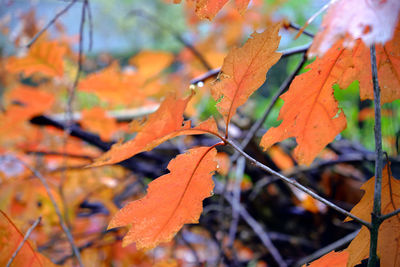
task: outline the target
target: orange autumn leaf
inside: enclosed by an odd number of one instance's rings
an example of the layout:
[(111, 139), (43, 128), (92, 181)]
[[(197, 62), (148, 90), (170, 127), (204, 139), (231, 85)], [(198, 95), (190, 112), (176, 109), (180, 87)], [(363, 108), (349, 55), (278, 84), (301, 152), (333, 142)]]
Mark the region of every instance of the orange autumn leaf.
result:
[(82, 110), (82, 118), (80, 122), (83, 128), (100, 135), (101, 138), (108, 141), (111, 140), (112, 136), (117, 130), (117, 121), (113, 118), (108, 116), (105, 110), (100, 107), (95, 107), (88, 110)]
[(43, 42), (34, 43), (29, 50), (27, 55), (21, 58), (14, 57), (10, 57), (6, 64), (6, 70), (13, 73), (23, 72), (27, 76), (28, 76), (34, 73), (39, 72), (52, 77), (61, 77), (64, 72), (63, 61), (63, 57), (66, 51), (66, 47), (60, 44), (56, 41), (41, 41)]
[[(379, 256), (381, 266), (400, 266), (400, 216), (398, 215), (385, 220), (380, 226), (378, 234), (379, 235), (377, 252)], [(400, 181), (393, 177), (385, 166), (382, 173), (381, 210), (382, 214), (387, 214), (400, 208)], [(364, 259), (369, 258), (370, 236), (370, 231), (363, 225), (360, 231), (350, 244), (346, 251), (348, 251), (350, 255), (348, 263), (348, 266), (354, 266), (358, 264)], [(373, 177), (364, 184), (361, 188), (366, 192), (360, 201), (351, 211), (352, 214), (366, 221), (371, 222), (371, 214), (373, 210), (374, 194), (375, 177)], [(349, 217), (344, 221), (351, 221)]]
[(6, 97), (10, 104), (7, 108), (6, 117), (8, 117), (8, 121), (14, 123), (32, 118), (34, 116), (39, 115), (43, 113), (51, 108), (55, 100), (53, 94), (43, 91), (36, 89), (38, 88), (22, 85), (11, 90)]
[(347, 262), (349, 257), (349, 253), (347, 251), (343, 251), (339, 252), (331, 251), (331, 252), (312, 262), (308, 265), (303, 265), (303, 267), (307, 266), (312, 267), (346, 267)]
[(174, 56), (171, 52), (157, 51), (143, 50), (129, 60), (129, 64), (136, 66), (138, 70), (139, 74), (146, 78), (150, 78), (158, 74), (172, 63), (174, 58)]
[(213, 188), (212, 174), (217, 169), (216, 154), (216, 149), (211, 147), (198, 147), (190, 150), (184, 154), (179, 155), (169, 163), (168, 168), (170, 173), (162, 176), (151, 182), (148, 187), (146, 196), (139, 200), (129, 203), (116, 214), (111, 221), (108, 228), (113, 228), (128, 225), (132, 226), (123, 240), (123, 247), (135, 241), (137, 249), (147, 248), (148, 249), (153, 248), (162, 242), (169, 242), (185, 223), (197, 223), (202, 211), (202, 203), (203, 199), (211, 196)]
[(285, 171), (291, 169), (294, 165), (294, 163), (291, 157), (279, 146), (275, 145), (276, 146), (273, 146), (268, 149), (268, 152), (272, 160), (279, 169)]
[(230, 168), (231, 162), (230, 158), (228, 154), (224, 152), (218, 152), (216, 156), (216, 160), (218, 164), (217, 168), (217, 172), (224, 176), (228, 175)]
[[(400, 98), (400, 21), (399, 21), (394, 34), (393, 39), (388, 42), (384, 45), (376, 45), (376, 52), (378, 75), (378, 79), (381, 91), (381, 103), (388, 103)], [(366, 45), (359, 41), (352, 50), (352, 55), (353, 59), (355, 79), (359, 80), (360, 92), (360, 96), (361, 100), (370, 99), (374, 99), (373, 93), (372, 74), (371, 67), (365, 67), (367, 66), (371, 66), (370, 49)]]
[(315, 54), (322, 55), (327, 51), (339, 40), (344, 39), (344, 45), (351, 48), (355, 40), (360, 39), (369, 46), (374, 43), (379, 43), (383, 44), (392, 39), (393, 33), (399, 18), (400, 8), (400, 1), (396, 0), (375, 1), (357, 0), (340, 0), (333, 3), (330, 7), (321, 25), (321, 30), (314, 39), (310, 53)]
[(116, 163), (131, 157), (141, 152), (150, 150), (169, 139), (182, 135), (190, 135), (210, 133), (213, 134), (217, 134), (218, 130), (215, 122), (213, 119), (209, 119), (194, 128), (191, 127), (191, 121), (183, 121), (183, 113), (187, 105), (193, 94), (188, 97), (183, 99), (179, 99), (174, 95), (170, 95), (163, 101), (158, 109), (155, 113), (151, 114), (141, 130), (135, 137), (135, 138), (122, 144), (118, 143), (112, 146), (112, 148), (95, 161), (91, 166), (103, 166), (101, 165)]
[[(1, 250), (0, 257), (0, 266), (6, 266), (8, 262), (17, 248), (20, 244), (24, 237), (22, 233), (18, 229), (8, 216), (2, 211), (0, 209), (0, 246)], [(36, 252), (33, 248), (29, 241), (24, 243), (24, 244), (13, 261), (12, 266), (40, 267), (51, 266), (55, 265), (49, 260), (41, 254)]]
[(96, 94), (101, 100), (114, 104), (137, 105), (141, 105), (146, 97), (144, 93), (137, 89), (143, 82), (138, 74), (130, 73), (121, 73), (118, 63), (113, 63), (108, 67), (98, 72), (90, 74), (84, 79), (79, 82), (78, 88), (79, 90)]
[(279, 60), (281, 54), (275, 52), (278, 47), (280, 39), (278, 33), (281, 25), (277, 24), (268, 28), (262, 33), (253, 33), (250, 39), (246, 42), (242, 48), (233, 48), (229, 53), (225, 59), (221, 69), (220, 80), (214, 83), (211, 88), (214, 99), (218, 101), (217, 106), (218, 110), (224, 117), (227, 129), (231, 119), (236, 112), (237, 108), (245, 103), (253, 92), (259, 88), (264, 82), (266, 78), (266, 74), (271, 67)]
[[(229, 0), (196, 0), (196, 9), (195, 11), (197, 15), (200, 19), (205, 19), (205, 18), (211, 21), (228, 1)], [(235, 0), (235, 5), (238, 12), (242, 14), (247, 8), (250, 1), (251, 0)], [(181, 0), (174, 0), (175, 5), (176, 4), (181, 3)]]
[(281, 96), (285, 103), (279, 113), (278, 120), (283, 120), (279, 126), (275, 128), (270, 128), (262, 138), (260, 144), (265, 150), (276, 143), (291, 137), (296, 137), (297, 146), (293, 154), (300, 164), (310, 164), (322, 149), (338, 135), (346, 126), (346, 121), (344, 113), (338, 108), (338, 104), (333, 95), (333, 91), (332, 87), (341, 78), (345, 79), (347, 77), (341, 77), (343, 68), (347, 68), (349, 57), (340, 57), (345, 52), (338, 43), (321, 59), (317, 58), (313, 63), (309, 65), (309, 71), (296, 77), (287, 92)]

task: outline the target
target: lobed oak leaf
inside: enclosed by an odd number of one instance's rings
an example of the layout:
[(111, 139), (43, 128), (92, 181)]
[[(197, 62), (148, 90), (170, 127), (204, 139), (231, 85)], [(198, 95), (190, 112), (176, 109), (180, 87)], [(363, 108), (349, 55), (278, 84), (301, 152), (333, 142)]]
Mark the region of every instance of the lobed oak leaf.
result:
[(310, 164), (320, 151), (340, 133), (346, 126), (346, 121), (344, 113), (338, 108), (338, 104), (333, 95), (332, 85), (338, 82), (343, 83), (348, 80), (347, 76), (343, 74), (343, 70), (348, 68), (351, 64), (351, 57), (342, 55), (350, 52), (342, 48), (339, 42), (321, 59), (317, 58), (313, 63), (309, 65), (309, 71), (296, 77), (287, 92), (281, 96), (285, 103), (279, 113), (278, 120), (283, 120), (281, 124), (275, 128), (270, 128), (262, 138), (260, 144), (265, 150), (274, 144), (288, 138), (292, 137), (296, 138), (297, 146), (294, 152), (295, 158), (302, 164)]
[(61, 77), (64, 72), (63, 62), (63, 58), (66, 52), (66, 48), (64, 45), (60, 45), (57, 41), (40, 41), (42, 42), (35, 43), (31, 46), (26, 56), (21, 58), (13, 57), (9, 58), (6, 64), (6, 70), (12, 73), (16, 73), (23, 72), (27, 76), (32, 74), (38, 72), (42, 73), (51, 77)]
[(277, 24), (268, 28), (262, 33), (253, 33), (250, 39), (246, 42), (242, 48), (233, 48), (229, 53), (225, 59), (221, 71), (220, 80), (215, 82), (211, 88), (214, 99), (218, 101), (217, 106), (218, 110), (224, 117), (226, 125), (226, 130), (231, 119), (236, 112), (237, 108), (245, 103), (252, 93), (260, 87), (264, 82), (266, 78), (266, 74), (271, 67), (282, 57), (280, 53), (275, 52), (278, 47), (280, 39), (278, 34), (281, 24)]
[(190, 150), (184, 154), (179, 155), (169, 163), (168, 168), (170, 173), (162, 176), (151, 182), (148, 187), (146, 196), (139, 200), (129, 203), (124, 207), (114, 216), (107, 229), (131, 224), (131, 228), (123, 240), (123, 247), (135, 241), (137, 249), (147, 248), (148, 249), (153, 248), (162, 242), (169, 242), (185, 223), (197, 223), (202, 211), (202, 200), (212, 195), (213, 186), (212, 175), (217, 168), (216, 155), (216, 149), (212, 147), (199, 147)]
[[(0, 266), (6, 266), (8, 262), (25, 236), (22, 234), (8, 216), (2, 211), (0, 209), (0, 245), (1, 249), (0, 258)], [(55, 266), (53, 263), (41, 254), (36, 252), (33, 248), (29, 241), (26, 241), (16, 256), (13, 261), (12, 266), (40, 267), (51, 266)]]
[[(400, 266), (400, 216), (396, 215), (384, 221), (380, 226), (378, 234), (379, 235), (377, 252), (379, 256), (381, 266)], [(385, 167), (382, 172), (381, 206), (381, 211), (384, 215), (400, 208), (400, 181), (393, 177), (390, 170), (388, 172), (388, 167)], [(360, 231), (350, 244), (346, 250), (349, 254), (348, 266), (354, 266), (360, 263), (364, 259), (369, 258), (370, 235), (369, 230), (363, 225)], [(371, 214), (373, 210), (374, 194), (375, 176), (369, 180), (360, 188), (366, 192), (359, 202), (351, 211), (351, 213), (364, 220), (370, 222), (371, 220)], [(344, 220), (347, 221), (351, 221), (349, 217)]]
[[(349, 253), (346, 250), (338, 252), (332, 251), (307, 265), (308, 266), (311, 267), (346, 267), (347, 262), (349, 257)], [(303, 265), (303, 267), (307, 266), (306, 265)]]
[(193, 135), (210, 133), (211, 134), (218, 135), (218, 130), (214, 119), (211, 118), (205, 121), (196, 127), (192, 128), (190, 121), (183, 121), (183, 114), (186, 107), (193, 94), (184, 99), (179, 99), (174, 95), (167, 96), (155, 113), (151, 114), (145, 124), (135, 138), (122, 144), (118, 143), (112, 146), (112, 148), (95, 161), (91, 166), (103, 166), (101, 165), (116, 163), (131, 157), (141, 152), (148, 151), (169, 139), (183, 135)]
[(399, 20), (400, 6), (400, 1), (396, 0), (388, 0), (384, 1), (374, 0), (370, 1), (366, 0), (340, 0), (334, 2), (329, 9), (321, 25), (321, 30), (314, 39), (313, 44), (309, 52), (309, 55), (317, 54), (321, 56), (326, 52), (339, 40), (344, 39), (344, 47), (352, 47), (355, 40), (360, 39), (368, 46), (374, 43), (379, 43), (383, 44), (392, 39), (395, 27)]

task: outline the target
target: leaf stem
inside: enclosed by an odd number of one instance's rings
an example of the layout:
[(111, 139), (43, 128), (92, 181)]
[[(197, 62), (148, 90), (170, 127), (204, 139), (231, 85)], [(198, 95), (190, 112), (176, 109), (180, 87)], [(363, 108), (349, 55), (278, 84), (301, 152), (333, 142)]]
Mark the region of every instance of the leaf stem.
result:
[(378, 81), (378, 75), (376, 57), (376, 51), (374, 43), (370, 48), (372, 75), (374, 98), (375, 124), (374, 128), (375, 142), (375, 152), (376, 156), (375, 167), (375, 180), (374, 197), (373, 210), (371, 216), (370, 241), (370, 253), (368, 263), (368, 267), (375, 267), (379, 261), (377, 254), (378, 234), (379, 227), (382, 221), (381, 216), (381, 199), (382, 177), (383, 160), (382, 143), (381, 120), (381, 102), (380, 89)]
[(7, 263), (6, 267), (10, 267), (13, 261), (29, 237), (33, 231), (37, 226), (40, 222), (41, 220), (41, 216), (39, 216), (39, 217), (27, 231), (23, 239), (20, 243), (15, 251), (12, 255), (8, 262)]
[(241, 147), (228, 139), (224, 140), (224, 142), (230, 145), (237, 151), (246, 158), (253, 164), (257, 167), (277, 177), (285, 182), (294, 186), (305, 193), (309, 195), (315, 199), (323, 203), (329, 207), (339, 212), (340, 213), (349, 217), (363, 225), (369, 228), (372, 227), (370, 223), (358, 217), (343, 209), (326, 199), (320, 196), (311, 190), (301, 184), (295, 180), (287, 177), (273, 170), (267, 166), (261, 163), (250, 156), (240, 148)]

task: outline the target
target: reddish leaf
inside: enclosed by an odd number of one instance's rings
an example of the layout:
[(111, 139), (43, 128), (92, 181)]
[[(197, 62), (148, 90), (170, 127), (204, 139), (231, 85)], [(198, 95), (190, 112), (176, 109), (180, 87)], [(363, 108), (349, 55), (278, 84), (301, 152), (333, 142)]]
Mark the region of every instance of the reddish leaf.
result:
[(64, 71), (63, 68), (63, 57), (66, 51), (66, 47), (55, 42), (57, 41), (48, 42), (43, 41), (33, 44), (26, 56), (21, 58), (11, 57), (8, 59), (6, 67), (7, 71), (14, 73), (23, 72), (27, 76), (37, 72), (40, 72), (46, 75), (53, 77), (61, 77)]
[(344, 39), (344, 45), (349, 48), (354, 44), (354, 40), (361, 38), (368, 46), (374, 43), (385, 43), (391, 39), (398, 20), (400, 9), (400, 1), (396, 0), (375, 1), (359, 0), (340, 0), (332, 4), (321, 26), (322, 31), (318, 33), (313, 42), (313, 46), (310, 51), (311, 54), (317, 54), (322, 55), (327, 51), (339, 40)]
[(313, 267), (346, 267), (349, 256), (349, 254), (347, 251), (343, 251), (339, 252), (332, 251), (317, 260), (316, 260), (312, 262), (308, 265), (306, 266)]
[[(377, 252), (380, 258), (380, 262), (381, 266), (400, 266), (400, 248), (399, 244), (400, 236), (400, 216), (398, 215), (386, 220), (381, 224), (379, 230), (378, 247)], [(388, 172), (387, 167), (384, 167), (382, 174), (381, 209), (382, 214), (386, 214), (391, 212), (400, 208), (400, 181), (396, 179)], [(369, 230), (363, 225), (362, 229), (354, 239), (346, 250), (350, 254), (348, 266), (354, 266), (358, 264), (364, 259), (369, 258), (370, 235)], [(373, 177), (360, 188), (366, 191), (360, 202), (351, 210), (352, 214), (366, 221), (371, 222), (371, 214), (373, 210), (374, 194), (375, 177)], [(351, 221), (349, 217), (344, 221)]]
[(303, 164), (310, 164), (320, 151), (340, 133), (346, 126), (346, 119), (342, 111), (338, 114), (339, 110), (337, 101), (334, 99), (332, 85), (342, 79), (346, 79), (346, 77), (342, 77), (342, 69), (346, 69), (349, 64), (349, 57), (341, 56), (345, 51), (337, 44), (321, 59), (316, 59), (313, 63), (309, 65), (310, 71), (296, 77), (292, 83), (288, 91), (281, 97), (285, 102), (279, 114), (278, 120), (283, 120), (281, 124), (276, 128), (270, 128), (262, 138), (260, 145), (265, 149), (278, 142), (291, 137), (295, 137), (298, 145), (294, 152), (296, 159)]
[(280, 39), (278, 33), (281, 25), (277, 24), (265, 30), (263, 33), (253, 33), (251, 37), (242, 48), (233, 48), (225, 59), (221, 71), (220, 80), (212, 85), (212, 92), (215, 100), (220, 100), (217, 104), (217, 108), (224, 117), (227, 127), (237, 108), (245, 103), (253, 92), (259, 88), (264, 82), (266, 78), (266, 74), (271, 67), (279, 60), (281, 54), (274, 52), (278, 47)]
[[(0, 257), (0, 266), (6, 266), (9, 260), (20, 244), (23, 239), (23, 235), (14, 224), (3, 211), (0, 210), (0, 246), (1, 250)], [(34, 250), (31, 245), (29, 241), (26, 241), (22, 247), (15, 258), (14, 258), (12, 266), (40, 267), (51, 266), (55, 265), (45, 257)]]
[(177, 99), (175, 95), (169, 95), (162, 103), (157, 111), (150, 115), (146, 123), (143, 127), (141, 131), (137, 134), (135, 138), (122, 144), (119, 143), (114, 145), (110, 150), (97, 159), (92, 166), (103, 166), (101, 165), (116, 163), (131, 157), (141, 152), (150, 150), (169, 139), (182, 135), (192, 135), (209, 133), (214, 134), (218, 134), (218, 130), (214, 120), (210, 119), (202, 123), (198, 126), (194, 128), (191, 128), (191, 121), (183, 121), (183, 113), (192, 95), (184, 99)]
[(202, 202), (204, 198), (211, 196), (213, 188), (212, 174), (217, 169), (217, 164), (215, 160), (216, 154), (215, 148), (205, 147), (190, 149), (187, 153), (179, 155), (169, 163), (168, 168), (170, 173), (160, 177), (150, 183), (145, 197), (139, 200), (129, 203), (116, 214), (109, 225), (109, 229), (126, 225), (131, 224), (131, 228), (123, 240), (123, 246), (125, 246), (135, 241), (138, 249), (145, 248), (152, 248), (156, 246), (161, 242), (166, 242), (172, 239), (184, 224), (191, 223), (197, 223), (202, 211)]

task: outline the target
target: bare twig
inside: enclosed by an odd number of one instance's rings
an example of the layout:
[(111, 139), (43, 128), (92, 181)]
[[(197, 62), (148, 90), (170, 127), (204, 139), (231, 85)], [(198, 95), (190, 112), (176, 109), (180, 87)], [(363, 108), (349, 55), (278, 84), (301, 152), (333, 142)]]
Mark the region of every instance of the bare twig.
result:
[(63, 9), (54, 16), (52, 20), (50, 20), (46, 26), (41, 29), (32, 39), (27, 45), (28, 48), (30, 48), (36, 41), (50, 26), (56, 22), (58, 18), (59, 18), (69, 10), (77, 1), (78, 0), (74, 0), (71, 2)]
[(241, 190), (240, 186), (243, 178), (245, 167), (245, 159), (244, 157), (240, 157), (237, 162), (236, 169), (236, 177), (234, 186), (231, 207), (232, 205), (232, 219), (229, 231), (229, 235), (228, 242), (227, 246), (231, 248), (233, 247), (233, 245), (235, 238), (239, 221), (239, 212), (240, 198)]
[[(286, 262), (285, 262), (277, 249), (273, 244), (269, 236), (265, 230), (263, 228), (247, 211), (239, 202), (238, 209), (240, 215), (244, 220), (252, 229), (260, 239), (265, 247), (268, 249), (272, 256), (278, 264), (278, 265), (282, 267), (287, 266)], [(224, 197), (231, 205), (233, 205), (233, 201), (232, 197), (228, 194), (225, 194)], [(223, 189), (223, 185), (219, 182), (216, 181), (215, 186), (217, 190), (222, 191)]]
[[(302, 30), (300, 29), (302, 28), (298, 25), (292, 22), (290, 22), (287, 26), (298, 31)], [(301, 33), (309, 37), (314, 38), (314, 34), (306, 30), (303, 30)]]
[(382, 143), (381, 120), (381, 104), (380, 89), (378, 79), (375, 45), (373, 44), (370, 48), (372, 75), (374, 98), (375, 124), (374, 128), (375, 144), (376, 161), (375, 162), (375, 179), (374, 196), (373, 211), (371, 215), (370, 242), (370, 253), (368, 263), (368, 267), (375, 267), (379, 261), (377, 253), (378, 236), (378, 232), (381, 222), (381, 198), (382, 176), (383, 160)]
[(89, 51), (91, 51), (93, 47), (93, 19), (91, 9), (90, 2), (91, 1), (87, 0), (87, 9), (86, 7), (88, 17), (89, 25)]
[(295, 180), (287, 177), (273, 170), (267, 166), (261, 163), (250, 156), (241, 149), (240, 146), (228, 139), (223, 140), (231, 146), (242, 155), (246, 158), (253, 164), (257, 167), (279, 178), (285, 182), (292, 185), (317, 200), (323, 203), (329, 207), (339, 212), (340, 213), (349, 217), (363, 225), (369, 228), (371, 227), (369, 222), (361, 219), (336, 205), (324, 198), (315, 193), (306, 187), (302, 185)]
[(381, 216), (381, 220), (383, 221), (399, 214), (400, 214), (400, 209), (398, 209), (394, 211), (387, 214)]
[(86, 155), (73, 154), (69, 153), (64, 153), (56, 151), (51, 151), (35, 150), (31, 150), (27, 149), (27, 150), (23, 151), (28, 154), (31, 154), (43, 156), (59, 156), (71, 158), (84, 159), (91, 161), (93, 161), (94, 158), (90, 156)]
[[(275, 94), (271, 100), (270, 104), (269, 105), (261, 118), (257, 120), (257, 122), (253, 124), (249, 131), (240, 145), (242, 149), (245, 149), (248, 144), (250, 141), (261, 127), (265, 121), (268, 117), (277, 101), (282, 94), (287, 90), (294, 79), (298, 74), (305, 63), (307, 58), (306, 59), (306, 55), (304, 52), (302, 59), (296, 68), (290, 75), (281, 85), (279, 89)], [(232, 161), (234, 161), (239, 157), (239, 153), (237, 150), (234, 155), (232, 157)]]
[(81, 258), (80, 253), (76, 245), (70, 230), (69, 229), (65, 223), (61, 213), (60, 209), (57, 204), (48, 184), (46, 180), (41, 174), (40, 172), (30, 166), (20, 159), (18, 158), (14, 158), (18, 161), (28, 169), (38, 178), (45, 188), (46, 191), (55, 210), (60, 222), (60, 225), (66, 235), (69, 242), (71, 246), (73, 253), (75, 256), (78, 262), (79, 266), (83, 267), (83, 264)]
[[(64, 144), (64, 153), (66, 154), (68, 139), (70, 135), (71, 131), (71, 127), (73, 124), (73, 103), (75, 99), (75, 93), (77, 85), (79, 80), (82, 67), (83, 45), (83, 35), (86, 13), (86, 11), (88, 0), (84, 0), (82, 4), (82, 8), (80, 25), (79, 36), (78, 66), (76, 75), (72, 87), (68, 88), (68, 93), (67, 104), (65, 109), (66, 121), (66, 127), (64, 130), (63, 142)], [(63, 186), (67, 176), (66, 172), (62, 172), (60, 184), (58, 189), (59, 189), (60, 196), (64, 204), (64, 214), (66, 223), (70, 226), (70, 223), (67, 210), (68, 209), (63, 189)], [(64, 165), (67, 166), (67, 157), (64, 157)]]
[(7, 263), (6, 267), (10, 267), (13, 261), (29, 237), (33, 231), (37, 226), (40, 222), (41, 220), (41, 216), (40, 216), (27, 231), (23, 239), (20, 243), (15, 251), (12, 255), (8, 262)]
[(75, 97), (75, 93), (77, 85), (78, 84), (82, 68), (83, 52), (83, 35), (84, 27), (86, 16), (86, 11), (88, 4), (88, 0), (85, 0), (82, 5), (82, 10), (80, 26), (79, 35), (78, 65), (77, 72), (72, 86), (68, 91), (68, 97), (66, 110), (67, 122), (67, 127), (68, 129), (73, 122), (73, 112), (72, 107)]
[(353, 232), (334, 242), (316, 251), (310, 255), (303, 258), (299, 260), (295, 263), (296, 264), (294, 265), (299, 267), (316, 259), (324, 255), (345, 245), (355, 238), (360, 231), (361, 230), (357, 230)]

